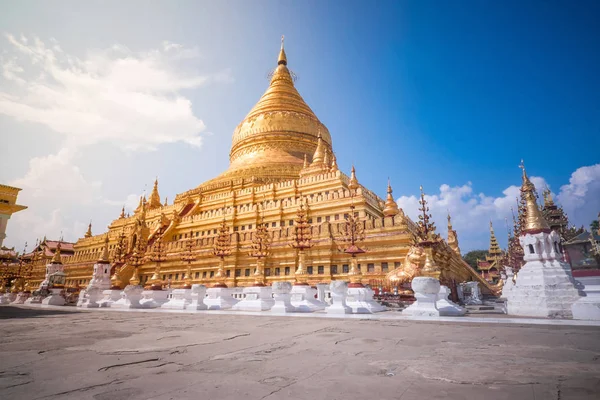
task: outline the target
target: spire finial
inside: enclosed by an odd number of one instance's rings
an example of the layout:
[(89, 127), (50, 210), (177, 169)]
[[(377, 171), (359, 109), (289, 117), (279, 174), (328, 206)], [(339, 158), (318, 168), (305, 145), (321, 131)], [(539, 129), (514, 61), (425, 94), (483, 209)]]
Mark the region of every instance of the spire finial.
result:
[(387, 216), (392, 216), (392, 217), (398, 214), (399, 210), (397, 204), (393, 198), (392, 193), (392, 189), (389, 177), (388, 176), (387, 196), (383, 212), (384, 216), (389, 217)]
[(90, 220), (87, 231), (86, 232), (84, 236), (86, 238), (88, 238), (92, 236), (92, 232), (91, 229), (92, 225), (92, 221)]
[(281, 40), (281, 47), (278, 59), (278, 65), (287, 65), (287, 59), (286, 54), (284, 48), (284, 35), (282, 35)]
[(355, 191), (359, 187), (357, 178), (356, 177), (356, 173), (354, 165), (352, 165), (350, 181), (349, 182), (348, 187), (351, 191)]

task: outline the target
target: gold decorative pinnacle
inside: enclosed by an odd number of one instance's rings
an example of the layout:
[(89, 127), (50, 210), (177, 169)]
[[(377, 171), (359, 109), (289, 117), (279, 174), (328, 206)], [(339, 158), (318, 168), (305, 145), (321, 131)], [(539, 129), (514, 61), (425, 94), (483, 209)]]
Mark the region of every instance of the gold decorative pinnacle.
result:
[(525, 219), (521, 228), (521, 232), (530, 232), (549, 231), (550, 228), (543, 216), (537, 205), (535, 193), (535, 187), (528, 178), (523, 161), (522, 159), (520, 167), (523, 171), (521, 191), (525, 199)]
[(397, 204), (394, 199), (392, 193), (393, 193), (391, 185), (389, 178), (388, 177), (387, 196), (385, 204), (383, 211), (384, 216), (389, 217), (393, 217), (399, 213), (399, 209)]
[(61, 242), (59, 241), (58, 243), (52, 259), (51, 258), (51, 263), (54, 264), (62, 264), (61, 255), (60, 256), (61, 248)]
[(108, 244), (109, 242), (108, 233), (106, 233), (105, 236), (104, 244), (102, 252), (99, 259), (98, 258), (98, 263), (108, 264), (109, 262), (109, 255)]
[(92, 237), (92, 229), (91, 231), (92, 225), (92, 223), (91, 220), (88, 226), (88, 228), (84, 236), (86, 238)]

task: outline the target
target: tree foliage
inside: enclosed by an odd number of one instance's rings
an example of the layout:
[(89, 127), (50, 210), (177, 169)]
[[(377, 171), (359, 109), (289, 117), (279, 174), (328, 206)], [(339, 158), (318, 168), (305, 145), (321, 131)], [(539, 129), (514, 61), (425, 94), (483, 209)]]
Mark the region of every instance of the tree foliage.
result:
[(466, 253), (463, 257), (464, 261), (468, 263), (471, 267), (477, 270), (477, 259), (481, 260), (485, 258), (488, 252), (487, 250), (473, 250)]
[(590, 224), (590, 228), (592, 232), (593, 233), (594, 233), (598, 232), (599, 226), (599, 221), (597, 220), (593, 220)]

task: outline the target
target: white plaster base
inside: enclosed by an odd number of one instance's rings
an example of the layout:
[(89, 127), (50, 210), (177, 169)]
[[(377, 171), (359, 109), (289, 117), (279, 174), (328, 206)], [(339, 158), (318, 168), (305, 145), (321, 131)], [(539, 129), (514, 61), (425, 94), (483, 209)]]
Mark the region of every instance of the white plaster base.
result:
[(24, 304), (26, 305), (33, 304), (41, 304), (43, 297), (39, 294), (35, 294), (31, 293), (33, 294), (26, 300)]
[(227, 288), (213, 287), (215, 288), (208, 288), (206, 291), (206, 297), (204, 297), (203, 302), (206, 307), (204, 309), (213, 310), (221, 310), (230, 309), (238, 303), (238, 300), (233, 297), (233, 289)]
[(185, 309), (190, 310), (206, 310), (207, 306), (204, 304), (204, 300), (206, 293), (206, 286), (199, 284), (193, 284), (191, 291), (191, 301), (187, 308)]
[(439, 311), (439, 316), (464, 316), (468, 310), (451, 301), (449, 297), (451, 293), (450, 289), (446, 286), (441, 285), (440, 289), (437, 297), (436, 306)]
[(332, 299), (332, 304), (328, 306), (325, 310), (327, 314), (352, 314), (352, 309), (346, 304), (346, 300), (347, 296), (348, 286), (347, 282), (339, 281), (332, 281), (329, 287)]
[(295, 312), (313, 312), (323, 310), (327, 307), (327, 304), (322, 301), (316, 300), (315, 295), (317, 294), (317, 290), (307, 285), (293, 285), (291, 292), (291, 303), (295, 308)]
[(557, 318), (572, 318), (571, 306), (579, 299), (579, 294), (573, 283), (570, 268), (567, 264), (562, 264), (556, 260), (543, 262), (536, 260), (527, 262), (523, 268), (519, 271), (516, 283), (508, 294), (507, 303), (507, 311), (509, 315)]
[(192, 299), (192, 289), (173, 289), (171, 298), (165, 303), (160, 308), (167, 309), (177, 309), (182, 310), (187, 308), (190, 303), (191, 305)]
[(580, 297), (572, 306), (572, 314), (574, 319), (587, 320), (600, 320), (600, 285), (585, 285), (584, 290), (585, 296)]
[(100, 307), (99, 301), (102, 299), (102, 293), (100, 289), (95, 287), (93, 287), (81, 291), (80, 294), (77, 305), (77, 307), (88, 308), (96, 308)]
[(41, 305), (42, 303), (42, 307), (47, 306), (62, 306), (66, 304), (65, 298), (60, 294), (63, 289), (57, 289), (51, 288), (53, 289), (49, 289), (49, 290), (51, 294), (42, 300)]
[(115, 302), (110, 305), (110, 308), (117, 308), (130, 309), (141, 308), (140, 301), (142, 297), (143, 288), (138, 285), (128, 285), (124, 290), (120, 292), (121, 298)]
[(402, 311), (402, 315), (407, 315), (419, 317), (437, 317), (441, 315), (436, 305), (437, 298), (440, 288), (440, 284), (437, 279), (429, 277), (415, 277), (412, 282), (411, 285), (416, 301), (408, 307)]
[(0, 304), (9, 304), (16, 300), (16, 294), (12, 293), (6, 293), (1, 296), (0, 297)]
[(100, 307), (102, 308), (106, 308), (110, 307), (121, 298), (121, 296), (122, 290), (118, 289), (117, 290), (107, 289), (102, 292), (103, 298), (98, 302)]
[(386, 311), (386, 307), (380, 304), (373, 299), (374, 292), (370, 288), (364, 287), (349, 287), (346, 302), (347, 306), (351, 308), (353, 313), (358, 314), (368, 314)]
[(159, 308), (163, 305), (169, 301), (170, 290), (144, 290), (142, 293), (142, 299), (140, 300), (140, 304), (142, 308)]
[(14, 301), (9, 304), (24, 304), (26, 300), (30, 297), (31, 293), (19, 292), (16, 297)]
[[(263, 311), (270, 310), (275, 303), (272, 297), (272, 289), (268, 286), (256, 286), (252, 287), (247, 287), (243, 289), (243, 291), (245, 298), (233, 306), (231, 309), (235, 311)], [(205, 303), (207, 303), (207, 299), (205, 299)]]
[(290, 282), (276, 282), (272, 284), (272, 289), (274, 296), (274, 304), (270, 311), (273, 313), (287, 313), (295, 311), (295, 307), (291, 304), (291, 293), (292, 286)]

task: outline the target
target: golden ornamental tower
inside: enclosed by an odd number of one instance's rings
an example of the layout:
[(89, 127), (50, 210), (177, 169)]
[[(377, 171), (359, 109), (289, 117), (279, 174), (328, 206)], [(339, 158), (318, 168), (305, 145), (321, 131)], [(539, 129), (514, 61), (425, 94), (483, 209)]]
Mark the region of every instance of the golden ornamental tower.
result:
[(294, 85), (294, 78), (289, 69), (282, 38), (281, 47), (276, 67), (272, 74), (269, 86), (264, 94), (235, 130), (233, 134), (229, 169), (215, 180), (222, 180), (236, 178), (257, 178), (265, 182), (279, 181), (297, 178), (304, 164), (304, 157), (308, 155), (310, 163), (317, 148), (319, 134), (322, 139), (322, 155), (331, 153), (332, 143), (329, 131), (320, 121), (300, 95)]
[(389, 179), (388, 180), (387, 193), (387, 197), (383, 211), (384, 216), (388, 217), (392, 217), (396, 216), (399, 212), (398, 206), (392, 195), (392, 188)]

